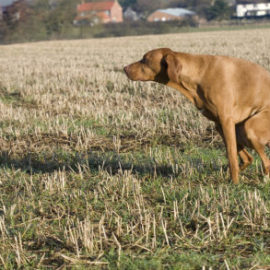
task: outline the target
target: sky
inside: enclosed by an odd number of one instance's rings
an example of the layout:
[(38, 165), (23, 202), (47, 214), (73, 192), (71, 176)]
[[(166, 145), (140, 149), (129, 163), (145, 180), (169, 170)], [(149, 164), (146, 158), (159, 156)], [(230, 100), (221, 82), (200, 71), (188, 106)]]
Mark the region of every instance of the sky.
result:
[(8, 5), (15, 1), (16, 0), (0, 0), (0, 5), (3, 6)]

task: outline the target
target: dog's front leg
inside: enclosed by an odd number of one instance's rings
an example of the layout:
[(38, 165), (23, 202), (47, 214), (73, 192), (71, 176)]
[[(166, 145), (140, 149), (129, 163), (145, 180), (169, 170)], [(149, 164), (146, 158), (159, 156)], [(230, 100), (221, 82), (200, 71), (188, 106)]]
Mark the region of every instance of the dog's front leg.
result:
[(234, 121), (230, 118), (220, 118), (220, 122), (222, 129), (226, 146), (227, 154), (229, 162), (230, 169), (232, 181), (236, 184), (238, 184), (239, 180), (238, 181), (239, 168), (237, 156), (237, 145), (236, 138), (235, 125)]

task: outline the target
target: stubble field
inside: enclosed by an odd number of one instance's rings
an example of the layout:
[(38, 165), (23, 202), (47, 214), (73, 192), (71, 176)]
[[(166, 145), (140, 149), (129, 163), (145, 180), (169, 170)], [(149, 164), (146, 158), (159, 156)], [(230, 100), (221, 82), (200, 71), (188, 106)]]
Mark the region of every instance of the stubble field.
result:
[(262, 174), (261, 164), (256, 154), (254, 164), (241, 173), (241, 185), (235, 186), (230, 181), (224, 146), (209, 121), (202, 117), (198, 111), (176, 91), (153, 83), (135, 83), (128, 80), (122, 71), (123, 66), (139, 59), (146, 51), (158, 47), (169, 47), (175, 50), (193, 53), (230, 55), (247, 59), (260, 64), (270, 71), (270, 29), (224, 32), (216, 32), (71, 41), (56, 41), (0, 46), (0, 148), (0, 264), (3, 269), (220, 269), (270, 269), (270, 182)]

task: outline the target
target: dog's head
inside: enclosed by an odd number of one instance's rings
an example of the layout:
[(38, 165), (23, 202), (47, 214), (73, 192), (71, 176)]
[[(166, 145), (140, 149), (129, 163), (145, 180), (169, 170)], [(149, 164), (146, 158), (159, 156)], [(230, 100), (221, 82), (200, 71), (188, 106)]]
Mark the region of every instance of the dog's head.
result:
[(180, 73), (182, 68), (181, 64), (176, 55), (171, 49), (165, 48), (160, 48), (147, 52), (140, 61), (136, 62), (124, 67), (124, 70), (129, 79), (136, 81), (153, 81), (161, 83), (166, 84), (170, 81), (177, 83), (179, 82)]

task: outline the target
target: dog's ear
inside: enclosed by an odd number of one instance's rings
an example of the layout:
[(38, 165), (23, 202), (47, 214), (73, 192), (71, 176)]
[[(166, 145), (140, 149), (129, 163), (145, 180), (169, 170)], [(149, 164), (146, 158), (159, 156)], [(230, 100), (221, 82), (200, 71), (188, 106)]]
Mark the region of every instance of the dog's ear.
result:
[(167, 69), (167, 73), (169, 80), (174, 82), (179, 83), (180, 81), (180, 75), (182, 68), (182, 66), (180, 62), (177, 57), (173, 54), (169, 54), (164, 57), (164, 61), (166, 65)]

